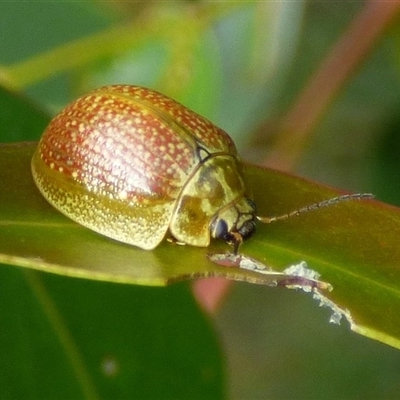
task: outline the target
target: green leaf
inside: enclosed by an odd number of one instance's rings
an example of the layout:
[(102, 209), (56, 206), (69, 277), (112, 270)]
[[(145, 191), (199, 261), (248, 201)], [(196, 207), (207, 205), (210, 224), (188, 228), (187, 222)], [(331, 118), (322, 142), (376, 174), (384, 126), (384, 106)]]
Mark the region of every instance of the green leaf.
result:
[(188, 285), (179, 284), (164, 288), (155, 288), (133, 285), (119, 285), (103, 282), (67, 278), (49, 274), (43, 274), (30, 270), (1, 266), (0, 317), (0, 347), (2, 356), (0, 360), (0, 398), (5, 399), (187, 399), (222, 399), (224, 388), (223, 368), (219, 344), (209, 323), (199, 309), (192, 296)]
[[(334, 289), (326, 296), (342, 309), (348, 309), (352, 318), (351, 328), (360, 333), (400, 348), (400, 250), (397, 243), (400, 230), (400, 214), (398, 209), (375, 201), (354, 201), (268, 225), (259, 224), (257, 234), (240, 248), (242, 253), (255, 258), (278, 271), (304, 260), (308, 263), (309, 267), (322, 275), (322, 280), (330, 283)], [(7, 189), (0, 192), (0, 262), (22, 266), (64, 275), (117, 282), (151, 285), (163, 285), (170, 282), (192, 277), (223, 276), (227, 278), (265, 284), (271, 284), (271, 277), (243, 269), (222, 267), (211, 263), (206, 257), (208, 253), (228, 251), (227, 245), (216, 241), (208, 248), (172, 245), (166, 241), (152, 251), (145, 251), (110, 240), (79, 226), (56, 211), (42, 198), (34, 185), (29, 172), (30, 157), (34, 149), (34, 144), (4, 145), (0, 148), (0, 180)], [(260, 215), (277, 215), (337, 195), (337, 191), (285, 174), (248, 165), (247, 175)]]

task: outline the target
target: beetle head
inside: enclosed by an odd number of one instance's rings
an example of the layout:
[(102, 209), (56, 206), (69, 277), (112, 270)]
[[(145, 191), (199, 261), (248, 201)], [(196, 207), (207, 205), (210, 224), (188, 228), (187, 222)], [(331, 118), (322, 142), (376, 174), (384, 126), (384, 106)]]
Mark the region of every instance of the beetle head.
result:
[(221, 210), (216, 214), (211, 223), (211, 235), (213, 238), (222, 239), (229, 244), (233, 246), (234, 250), (234, 254), (236, 254), (241, 243), (253, 235), (256, 227), (255, 220), (256, 211), (254, 202), (248, 198), (244, 197), (237, 202), (226, 207)]

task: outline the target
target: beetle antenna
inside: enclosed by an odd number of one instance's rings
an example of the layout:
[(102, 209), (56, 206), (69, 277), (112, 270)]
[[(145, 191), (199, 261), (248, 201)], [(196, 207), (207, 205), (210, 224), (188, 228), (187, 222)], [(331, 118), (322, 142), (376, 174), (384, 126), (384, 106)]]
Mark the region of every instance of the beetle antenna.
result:
[(370, 199), (374, 198), (374, 195), (369, 193), (360, 193), (354, 194), (343, 195), (331, 198), (332, 199), (325, 200), (306, 206), (300, 208), (291, 212), (279, 216), (267, 217), (261, 217), (257, 216), (257, 219), (264, 223), (269, 223), (282, 220), (288, 219), (299, 215), (305, 213), (323, 208), (332, 206), (345, 201), (354, 200)]

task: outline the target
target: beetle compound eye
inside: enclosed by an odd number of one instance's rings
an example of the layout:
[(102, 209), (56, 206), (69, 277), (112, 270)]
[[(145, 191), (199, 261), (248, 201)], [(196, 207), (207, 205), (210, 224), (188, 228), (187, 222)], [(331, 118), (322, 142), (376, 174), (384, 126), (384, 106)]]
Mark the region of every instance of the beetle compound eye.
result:
[(221, 219), (218, 219), (217, 221), (213, 223), (212, 230), (212, 236), (218, 239), (225, 239), (228, 233), (228, 226), (225, 220)]

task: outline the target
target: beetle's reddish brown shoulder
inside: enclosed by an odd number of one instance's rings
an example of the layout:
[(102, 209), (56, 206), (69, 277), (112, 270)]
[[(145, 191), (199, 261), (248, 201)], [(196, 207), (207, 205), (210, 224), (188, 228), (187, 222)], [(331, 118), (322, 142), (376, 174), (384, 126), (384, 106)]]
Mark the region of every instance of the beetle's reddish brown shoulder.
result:
[(225, 152), (231, 154), (237, 154), (236, 148), (234, 142), (226, 132), (216, 126), (208, 120), (174, 100), (154, 90), (138, 86), (124, 85), (112, 85), (97, 89), (91, 93), (102, 92), (114, 93), (119, 96), (126, 96), (146, 106), (154, 112), (159, 114), (159, 117), (177, 125), (176, 134), (181, 136), (182, 140), (186, 141), (192, 146), (200, 145), (211, 153), (220, 152)]

